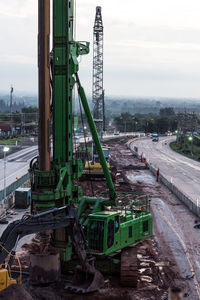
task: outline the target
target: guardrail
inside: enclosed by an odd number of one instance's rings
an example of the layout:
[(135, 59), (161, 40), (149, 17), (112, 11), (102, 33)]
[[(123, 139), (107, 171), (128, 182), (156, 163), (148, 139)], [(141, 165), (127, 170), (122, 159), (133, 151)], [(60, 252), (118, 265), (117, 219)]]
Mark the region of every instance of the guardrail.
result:
[[(13, 192), (25, 182), (30, 178), (30, 177), (29, 173), (28, 173), (24, 175), (14, 182), (8, 186), (6, 188), (6, 197), (10, 195)], [(0, 193), (0, 201), (2, 201), (4, 197), (4, 190), (1, 190)]]
[[(175, 185), (171, 182), (159, 172), (159, 182), (160, 182), (166, 186), (172, 193), (188, 207), (193, 213), (199, 217), (200, 217), (200, 208), (189, 196), (185, 194)], [(127, 144), (128, 147), (133, 154), (139, 158), (140, 156), (137, 151), (135, 151), (131, 148), (131, 144), (133, 144), (136, 139), (134, 140), (130, 140)], [(148, 164), (149, 169), (153, 174), (153, 175), (157, 176), (157, 169), (153, 166), (150, 164)]]

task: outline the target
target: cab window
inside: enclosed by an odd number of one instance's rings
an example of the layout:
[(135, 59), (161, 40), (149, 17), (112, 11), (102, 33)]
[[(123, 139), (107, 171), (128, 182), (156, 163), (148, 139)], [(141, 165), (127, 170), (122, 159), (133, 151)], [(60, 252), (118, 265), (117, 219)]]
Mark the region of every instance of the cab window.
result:
[(108, 225), (108, 231), (107, 242), (107, 246), (108, 248), (112, 247), (112, 246), (114, 242), (114, 222), (113, 220), (109, 220)]
[(119, 216), (115, 216), (115, 232), (116, 234), (119, 230)]

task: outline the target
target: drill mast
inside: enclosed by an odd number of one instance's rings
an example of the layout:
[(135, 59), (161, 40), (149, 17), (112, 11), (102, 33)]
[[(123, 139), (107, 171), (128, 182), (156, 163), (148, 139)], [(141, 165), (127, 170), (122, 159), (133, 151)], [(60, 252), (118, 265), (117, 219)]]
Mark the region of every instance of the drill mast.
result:
[[(89, 50), (89, 42), (78, 42), (73, 39), (73, 9), (74, 5), (73, 0), (53, 0), (53, 51), (49, 57), (50, 14), (50, 0), (38, 0), (39, 16), (39, 32), (38, 36), (39, 46), (38, 64), (39, 68), (39, 157), (38, 162), (32, 161), (30, 165), (32, 189), (33, 210), (36, 211), (46, 210), (50, 208), (77, 204), (82, 201), (82, 191), (80, 186), (74, 184), (74, 180), (81, 176), (83, 167), (81, 160), (77, 160), (73, 156), (72, 131), (72, 103), (73, 101), (72, 92), (76, 82), (79, 93), (88, 121), (95, 145), (103, 167), (109, 188), (111, 202), (115, 203), (116, 197), (113, 184), (106, 163), (95, 126), (88, 105), (84, 90), (81, 85), (78, 75), (79, 66), (77, 58), (81, 55), (88, 54)], [(67, 249), (68, 237), (65, 233), (65, 229), (55, 230), (55, 245), (59, 248)], [(51, 131), (53, 142), (53, 159), (51, 159), (50, 152), (50, 135)], [(52, 129), (50, 119), (50, 110), (52, 113)], [(50, 95), (52, 95), (51, 110), (50, 107)]]

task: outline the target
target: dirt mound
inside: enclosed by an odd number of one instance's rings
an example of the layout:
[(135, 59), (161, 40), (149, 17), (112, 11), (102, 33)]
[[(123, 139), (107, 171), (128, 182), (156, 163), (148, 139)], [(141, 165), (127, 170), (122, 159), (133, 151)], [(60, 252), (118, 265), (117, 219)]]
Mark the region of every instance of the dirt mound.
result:
[(12, 285), (0, 292), (0, 299), (7, 300), (33, 300), (32, 296), (21, 286), (16, 284), (14, 284)]

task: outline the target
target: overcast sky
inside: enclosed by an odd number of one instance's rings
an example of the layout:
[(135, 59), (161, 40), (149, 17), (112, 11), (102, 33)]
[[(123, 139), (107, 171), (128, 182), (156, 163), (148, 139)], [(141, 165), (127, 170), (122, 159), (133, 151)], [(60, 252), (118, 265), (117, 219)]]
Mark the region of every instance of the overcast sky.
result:
[[(77, 40), (93, 41), (93, 28), (95, 13), (95, 7), (98, 5), (102, 6), (102, 11), (104, 27), (104, 84), (106, 95), (133, 96), (159, 96), (200, 98), (200, 0), (96, 0), (76, 0), (77, 11), (76, 16), (76, 36)], [(21, 91), (33, 93), (37, 93), (37, 0), (0, 0), (0, 91), (9, 91), (10, 83), (14, 85), (15, 91)], [(88, 95), (91, 95), (92, 85), (92, 43), (90, 55), (82, 57), (80, 67), (80, 77)]]

